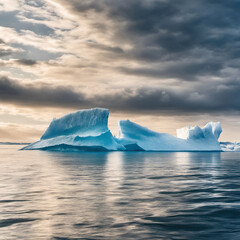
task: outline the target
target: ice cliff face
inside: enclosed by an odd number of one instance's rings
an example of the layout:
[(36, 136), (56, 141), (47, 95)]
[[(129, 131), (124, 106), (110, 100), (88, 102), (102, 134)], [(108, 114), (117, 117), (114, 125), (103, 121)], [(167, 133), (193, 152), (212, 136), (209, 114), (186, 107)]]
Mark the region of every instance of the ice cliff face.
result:
[(66, 115), (58, 119), (53, 119), (49, 126), (41, 138), (41, 140), (26, 147), (23, 149), (28, 150), (40, 149), (47, 150), (57, 150), (62, 151), (69, 150), (92, 151), (125, 150), (125, 148), (117, 142), (113, 136), (108, 128), (108, 119), (109, 113), (108, 109), (94, 108), (95, 109), (82, 110)]
[(95, 108), (95, 109), (82, 110), (72, 113), (66, 115), (61, 118), (57, 119), (53, 119), (49, 126), (43, 135), (40, 140), (53, 138), (59, 136), (69, 135), (88, 136), (96, 136), (100, 134), (98, 133), (103, 133), (108, 131), (108, 119), (109, 113), (108, 109)]
[(39, 141), (31, 144), (23, 149), (30, 150), (40, 149), (47, 150), (53, 150), (64, 151), (68, 150), (93, 151), (221, 151), (221, 148), (218, 139), (222, 131), (220, 123), (209, 122), (205, 127), (201, 128), (197, 126), (193, 127), (187, 127), (177, 130), (177, 138), (167, 133), (161, 133), (155, 132), (145, 127), (139, 125), (128, 120), (123, 120), (119, 121), (119, 136), (114, 138), (108, 127), (108, 119), (109, 113), (108, 109), (96, 108), (94, 109), (83, 110), (68, 114), (58, 119), (53, 119), (49, 126)]

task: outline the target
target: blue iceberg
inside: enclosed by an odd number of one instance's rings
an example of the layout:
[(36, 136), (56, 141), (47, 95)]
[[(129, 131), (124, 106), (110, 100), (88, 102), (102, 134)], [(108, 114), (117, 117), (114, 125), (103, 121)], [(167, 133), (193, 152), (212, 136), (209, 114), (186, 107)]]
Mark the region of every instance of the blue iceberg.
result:
[(217, 141), (222, 131), (220, 122), (215, 123), (213, 122), (208, 123), (205, 127), (201, 128), (197, 126), (193, 127), (186, 127), (181, 129), (177, 129), (177, 137), (171, 135), (167, 133), (159, 133), (151, 130), (145, 127), (139, 125), (128, 120), (124, 120), (119, 122), (119, 142), (126, 146), (134, 144), (140, 148), (146, 151), (221, 151), (220, 143)]
[(211, 122), (202, 128), (198, 126), (181, 128), (177, 130), (177, 137), (171, 135), (167, 133), (158, 133), (128, 120), (123, 120), (119, 121), (119, 133), (117, 137), (113, 136), (108, 126), (109, 109), (96, 108), (92, 109), (82, 110), (68, 114), (58, 119), (53, 119), (49, 126), (42, 136), (40, 140), (25, 147), (24, 150), (35, 150), (76, 151), (159, 151), (221, 151), (221, 147), (218, 139), (222, 131), (220, 122)]

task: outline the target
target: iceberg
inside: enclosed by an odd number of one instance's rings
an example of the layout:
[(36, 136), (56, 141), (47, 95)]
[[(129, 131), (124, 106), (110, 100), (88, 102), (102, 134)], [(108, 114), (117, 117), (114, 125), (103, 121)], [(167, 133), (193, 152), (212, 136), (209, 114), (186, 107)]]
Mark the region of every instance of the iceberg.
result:
[(240, 142), (222, 142), (220, 143), (222, 150), (222, 151), (231, 152), (240, 152)]
[(108, 127), (109, 110), (102, 108), (96, 108), (92, 109), (82, 110), (69, 114), (57, 119), (54, 118), (42, 136), (40, 140), (25, 147), (24, 150), (41, 150), (70, 151), (155, 151), (221, 151), (221, 147), (218, 139), (222, 131), (220, 122), (211, 122), (207, 124), (202, 128), (198, 126), (192, 127), (188, 127), (177, 129), (177, 137), (171, 135), (167, 133), (158, 133), (128, 120), (123, 120), (119, 121), (119, 133), (117, 137), (113, 136)]
[(82, 110), (72, 113), (68, 114), (58, 119), (53, 119), (49, 126), (45, 132), (42, 136), (40, 140), (25, 147), (23, 150), (35, 150), (39, 149), (46, 150), (56, 150), (60, 151), (65, 150), (96, 151), (105, 151), (122, 150), (126, 149), (120, 144), (119, 144), (113, 136), (108, 127), (108, 119), (109, 113), (108, 109), (95, 108), (93, 109)]
[(208, 123), (205, 127), (201, 128), (198, 126), (192, 127), (187, 127), (177, 130), (177, 137), (171, 135), (167, 133), (159, 133), (151, 130), (147, 128), (132, 122), (128, 120), (124, 120), (119, 122), (119, 143), (123, 144), (126, 148), (135, 146), (143, 150), (148, 151), (221, 151), (220, 142), (219, 144), (218, 139), (222, 131), (220, 122), (215, 123), (213, 122)]

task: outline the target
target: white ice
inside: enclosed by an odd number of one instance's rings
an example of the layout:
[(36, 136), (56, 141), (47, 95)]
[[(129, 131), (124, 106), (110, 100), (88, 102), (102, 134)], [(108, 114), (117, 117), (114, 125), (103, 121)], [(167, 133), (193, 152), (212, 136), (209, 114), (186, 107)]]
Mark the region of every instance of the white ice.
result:
[(193, 128), (189, 127), (182, 128), (177, 130), (177, 137), (171, 135), (167, 133), (161, 133), (155, 132), (139, 125), (128, 120), (124, 120), (119, 122), (120, 131), (119, 134), (119, 142), (126, 146), (131, 146), (134, 144), (144, 150), (149, 151), (220, 151), (221, 149), (218, 139), (222, 130), (220, 123), (216, 123), (210, 122), (205, 127), (201, 128), (197, 126)]
[(222, 142), (220, 143), (222, 150), (222, 151), (233, 152), (240, 152), (240, 142)]

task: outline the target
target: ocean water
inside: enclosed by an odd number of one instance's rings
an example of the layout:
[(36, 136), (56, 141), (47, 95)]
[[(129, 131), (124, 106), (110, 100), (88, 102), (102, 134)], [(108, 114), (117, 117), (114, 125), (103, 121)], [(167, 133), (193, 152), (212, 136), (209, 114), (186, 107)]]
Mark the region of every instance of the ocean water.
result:
[(196, 240), (200, 239), (223, 240), (240, 239), (240, 153), (197, 152), (193, 153), (118, 152), (98, 153), (65, 153), (41, 151), (18, 151), (19, 146), (11, 146), (5, 145), (0, 147), (0, 239), (6, 240), (19, 239), (27, 240), (50, 239), (62, 240), (85, 239), (141, 239), (187, 239)]

